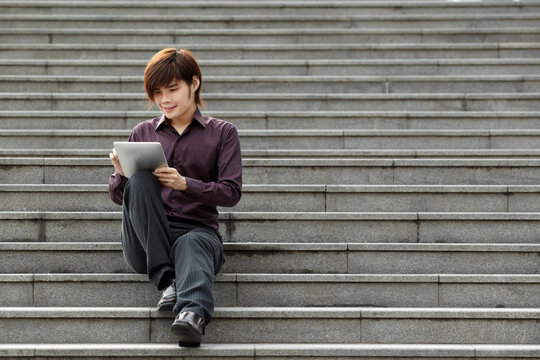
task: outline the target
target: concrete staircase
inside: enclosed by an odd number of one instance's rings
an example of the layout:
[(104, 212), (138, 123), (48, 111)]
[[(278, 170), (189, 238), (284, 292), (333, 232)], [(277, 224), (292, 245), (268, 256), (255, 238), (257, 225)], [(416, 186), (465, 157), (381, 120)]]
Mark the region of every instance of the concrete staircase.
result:
[[(413, 1), (321, 0), (131, 1), (0, 0), (0, 335), (0, 358), (79, 359), (336, 359), (540, 359), (540, 1)], [(244, 155), (244, 196), (236, 208), (220, 209), (220, 227), (225, 243), (226, 263), (215, 283), (216, 313), (201, 349), (180, 349), (168, 333), (174, 315), (154, 310), (159, 294), (142, 275), (133, 274), (123, 260), (120, 238), (121, 210), (108, 199), (106, 182), (113, 169), (107, 156), (114, 140), (125, 139), (134, 125), (159, 114), (155, 109), (147, 112), (141, 77), (146, 63), (155, 52), (169, 46), (190, 48), (199, 59), (204, 75), (203, 90), (208, 114), (231, 121), (239, 129)]]

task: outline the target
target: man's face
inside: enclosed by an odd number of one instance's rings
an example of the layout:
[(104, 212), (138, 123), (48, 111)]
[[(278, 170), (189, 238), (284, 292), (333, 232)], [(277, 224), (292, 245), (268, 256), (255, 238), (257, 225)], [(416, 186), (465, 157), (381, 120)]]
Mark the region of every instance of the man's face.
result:
[(187, 84), (184, 80), (174, 80), (168, 85), (154, 90), (153, 94), (155, 103), (165, 115), (168, 119), (175, 120), (180, 119), (187, 112), (192, 110), (196, 106), (194, 96), (195, 98), (195, 91), (198, 87), (198, 80), (195, 76), (191, 86)]

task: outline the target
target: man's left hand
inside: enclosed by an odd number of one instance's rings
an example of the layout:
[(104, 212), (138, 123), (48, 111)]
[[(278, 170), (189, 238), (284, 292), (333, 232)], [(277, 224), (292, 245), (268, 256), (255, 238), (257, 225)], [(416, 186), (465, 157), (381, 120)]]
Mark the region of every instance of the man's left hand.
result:
[(163, 185), (171, 188), (175, 190), (184, 191), (187, 189), (187, 183), (185, 178), (178, 173), (177, 169), (164, 166), (156, 169), (153, 173), (158, 179), (159, 182)]

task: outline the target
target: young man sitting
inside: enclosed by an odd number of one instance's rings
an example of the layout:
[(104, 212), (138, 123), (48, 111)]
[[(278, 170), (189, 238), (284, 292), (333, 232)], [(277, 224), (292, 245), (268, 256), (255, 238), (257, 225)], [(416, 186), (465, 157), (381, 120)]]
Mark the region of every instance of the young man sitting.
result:
[(164, 292), (157, 306), (159, 310), (172, 310), (176, 316), (171, 329), (171, 335), (179, 340), (179, 346), (199, 346), (207, 324), (212, 320), (214, 309), (212, 291), (215, 275), (219, 272), (224, 260), (222, 238), (218, 231), (218, 206), (232, 207), (241, 199), (242, 174), (240, 145), (237, 131), (233, 125), (225, 121), (201, 114), (198, 106), (202, 106), (201, 93), (202, 76), (200, 68), (195, 58), (189, 51), (167, 48), (153, 55), (144, 72), (144, 86), (149, 100), (158, 106), (164, 115), (141, 123), (134, 127), (129, 137), (131, 142), (161, 142), (169, 166), (161, 167), (152, 172), (138, 172), (128, 179), (124, 175), (115, 148), (109, 156), (116, 170), (109, 180), (109, 193), (112, 200), (123, 207), (122, 240), (124, 256), (127, 263), (135, 272), (147, 274), (151, 283)]

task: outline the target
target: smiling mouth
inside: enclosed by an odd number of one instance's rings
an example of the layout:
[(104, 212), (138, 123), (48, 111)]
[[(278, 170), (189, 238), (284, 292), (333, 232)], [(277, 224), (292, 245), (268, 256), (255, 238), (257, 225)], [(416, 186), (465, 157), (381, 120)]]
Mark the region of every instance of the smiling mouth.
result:
[(175, 106), (171, 106), (173, 107), (164, 107), (163, 109), (168, 112), (174, 109), (175, 108), (177, 107)]

